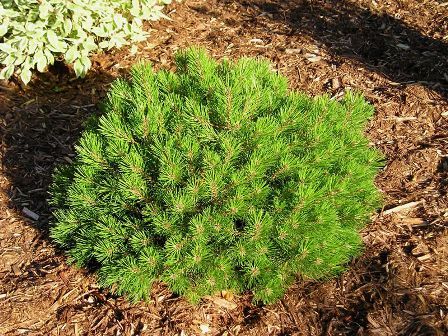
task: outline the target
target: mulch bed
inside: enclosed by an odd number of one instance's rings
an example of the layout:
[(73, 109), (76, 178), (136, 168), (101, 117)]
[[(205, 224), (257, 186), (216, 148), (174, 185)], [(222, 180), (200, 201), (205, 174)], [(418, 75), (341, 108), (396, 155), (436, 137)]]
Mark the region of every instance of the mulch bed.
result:
[[(408, 0), (341, 0), (337, 1), (313, 0), (267, 1), (259, 0), (185, 0), (167, 7), (172, 21), (164, 20), (147, 26), (153, 33), (133, 56), (128, 49), (94, 57), (94, 68), (85, 79), (74, 79), (73, 71), (59, 63), (24, 89), (18, 82), (0, 83), (1, 172), (0, 177), (0, 335), (357, 335), (448, 335), (448, 200), (447, 196), (448, 154), (448, 2)], [(346, 89), (359, 90), (375, 107), (376, 113), (367, 131), (372, 143), (383, 151), (388, 160), (376, 181), (385, 198), (385, 206), (362, 233), (366, 248), (363, 255), (349, 264), (346, 272), (337, 278), (326, 281), (296, 282), (278, 304), (263, 306), (252, 305), (250, 293), (240, 296), (223, 293), (222, 297), (211, 297), (194, 307), (160, 284), (154, 287), (150, 301), (133, 304), (97, 287), (93, 274), (67, 265), (63, 253), (55, 249), (48, 236), (50, 209), (46, 202), (48, 188), (54, 166), (73, 159), (74, 145), (88, 117), (99, 112), (97, 107), (114, 78), (126, 74), (131, 64), (140, 59), (151, 61), (156, 67), (173, 68), (172, 57), (175, 50), (192, 45), (204, 46), (214, 57), (262, 56), (271, 60), (278, 71), (289, 77), (292, 88), (314, 95), (326, 93), (337, 99)], [(32, 219), (34, 213), (40, 215), (38, 220)]]

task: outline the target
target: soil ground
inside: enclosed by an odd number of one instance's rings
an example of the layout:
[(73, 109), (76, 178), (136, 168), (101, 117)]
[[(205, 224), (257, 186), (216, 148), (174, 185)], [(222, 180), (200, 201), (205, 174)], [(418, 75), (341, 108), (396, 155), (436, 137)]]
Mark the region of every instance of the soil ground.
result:
[[(313, 0), (185, 0), (167, 7), (171, 19), (150, 24), (151, 36), (134, 54), (126, 50), (95, 56), (93, 69), (85, 79), (74, 79), (73, 71), (58, 63), (47, 73), (36, 76), (32, 84), (24, 89), (18, 82), (0, 83), (0, 133), (1, 137), (0, 208), (0, 335), (284, 335), (448, 335), (448, 201), (447, 194), (448, 154), (448, 2), (441, 0), (341, 0), (337, 1)], [(385, 204), (362, 233), (366, 249), (361, 258), (354, 259), (339, 278), (326, 281), (296, 282), (277, 305), (253, 306), (250, 295), (214, 297), (206, 299), (198, 306), (192, 306), (161, 285), (155, 286), (149, 302), (133, 304), (96, 286), (94, 275), (67, 265), (63, 253), (55, 249), (47, 234), (51, 219), (47, 191), (54, 166), (73, 159), (74, 146), (86, 119), (99, 111), (97, 107), (114, 78), (126, 74), (131, 64), (140, 59), (151, 61), (158, 67), (173, 68), (172, 56), (177, 49), (193, 45), (203, 46), (215, 57), (261, 56), (270, 59), (278, 71), (288, 77), (292, 88), (314, 95), (326, 93), (337, 99), (347, 89), (359, 90), (375, 106), (376, 114), (366, 131), (372, 143), (383, 151), (388, 160), (375, 182), (384, 195)]]

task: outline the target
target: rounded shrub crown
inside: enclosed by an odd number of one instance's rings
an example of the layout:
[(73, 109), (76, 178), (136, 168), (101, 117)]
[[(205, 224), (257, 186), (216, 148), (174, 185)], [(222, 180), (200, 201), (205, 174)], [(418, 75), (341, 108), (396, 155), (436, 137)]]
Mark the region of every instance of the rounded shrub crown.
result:
[(252, 290), (256, 301), (271, 302), (280, 297), (297, 274), (305, 278), (321, 278), (335, 274), (360, 250), (361, 242), (358, 232), (378, 204), (379, 198), (373, 182), (381, 155), (369, 146), (362, 129), (374, 110), (361, 97), (347, 93), (341, 103), (322, 96), (312, 99), (302, 94), (288, 91), (286, 79), (272, 71), (266, 61), (244, 58), (234, 63), (227, 61), (217, 63), (200, 50), (191, 49), (176, 54), (177, 72), (155, 71), (147, 63), (133, 67), (130, 81), (117, 80), (113, 85), (105, 105), (105, 113), (84, 132), (77, 147), (77, 158), (72, 165), (60, 169), (55, 173), (52, 194), (56, 220), (51, 236), (70, 254), (71, 260), (82, 266), (93, 265), (98, 269), (100, 283), (136, 300), (148, 296), (153, 281), (164, 281), (172, 290), (195, 302), (203, 296), (225, 290), (236, 292)]

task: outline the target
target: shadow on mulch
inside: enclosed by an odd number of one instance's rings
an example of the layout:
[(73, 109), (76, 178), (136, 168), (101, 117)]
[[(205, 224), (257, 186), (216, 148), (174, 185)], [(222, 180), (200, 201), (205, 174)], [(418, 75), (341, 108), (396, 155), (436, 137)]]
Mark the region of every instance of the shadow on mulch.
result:
[(2, 136), (2, 170), (9, 180), (11, 185), (8, 194), (11, 202), (10, 207), (25, 215), (23, 209), (27, 208), (39, 216), (38, 220), (26, 221), (31, 225), (38, 229), (43, 239), (47, 240), (49, 236), (49, 225), (50, 211), (47, 203), (49, 187), (55, 167), (63, 163), (67, 164), (73, 157), (74, 147), (86, 120), (93, 115), (99, 113), (98, 103), (102, 100), (109, 85), (115, 78), (106, 72), (98, 71), (91, 71), (85, 79), (73, 79), (67, 68), (61, 64), (56, 64), (48, 73), (39, 75), (37, 79), (24, 89), (17, 83), (11, 87), (4, 87), (2, 95), (4, 111), (0, 110), (0, 116)]
[[(245, 0), (241, 2), (243, 6), (251, 6), (267, 14), (273, 19), (290, 25), (290, 32), (280, 32), (290, 36), (300, 34), (311, 36), (314, 40), (320, 43), (333, 54), (355, 60), (370, 70), (382, 73), (398, 85), (404, 85), (418, 83), (430, 88), (448, 99), (448, 44), (440, 40), (428, 37), (401, 21), (387, 14), (377, 13), (356, 6), (347, 0), (327, 1), (293, 0), (287, 1)], [(257, 19), (253, 18), (255, 24)], [(235, 1), (226, 1), (230, 3)]]

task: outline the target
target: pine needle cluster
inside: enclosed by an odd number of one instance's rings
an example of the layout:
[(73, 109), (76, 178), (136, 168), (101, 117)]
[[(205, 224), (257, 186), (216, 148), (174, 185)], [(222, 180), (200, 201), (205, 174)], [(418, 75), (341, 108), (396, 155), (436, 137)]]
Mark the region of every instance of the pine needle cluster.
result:
[(73, 164), (56, 170), (52, 192), (56, 221), (51, 235), (69, 254), (70, 260), (81, 266), (97, 265), (100, 283), (135, 300), (148, 297), (154, 281), (163, 281), (175, 292), (196, 303), (203, 296), (225, 290), (237, 293), (252, 289), (256, 301), (271, 303), (280, 297), (298, 274), (303, 278), (322, 278), (337, 274), (351, 258), (359, 252), (362, 244), (358, 233), (381, 200), (373, 182), (382, 156), (369, 146), (363, 130), (374, 109), (359, 96), (348, 92), (340, 103), (325, 96), (312, 99), (302, 93), (288, 91), (286, 79), (272, 71), (267, 61), (245, 58), (233, 62), (225, 60), (218, 63), (201, 50), (190, 49), (176, 54), (177, 72), (154, 71), (149, 63), (134, 66), (129, 82), (120, 78), (113, 85), (106, 102), (104, 114), (84, 132), (77, 147), (77, 158)]

